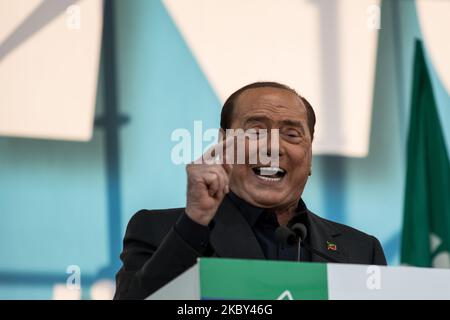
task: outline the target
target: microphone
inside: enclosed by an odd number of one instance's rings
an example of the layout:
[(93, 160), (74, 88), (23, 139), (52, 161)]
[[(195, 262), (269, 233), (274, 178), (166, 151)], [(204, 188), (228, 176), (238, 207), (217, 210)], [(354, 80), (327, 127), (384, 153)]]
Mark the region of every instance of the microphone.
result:
[(291, 226), (291, 230), (298, 236), (301, 241), (302, 241), (306, 238), (307, 234), (307, 230), (305, 225), (301, 223), (295, 223), (295, 224)]
[(297, 256), (297, 261), (300, 261), (300, 259), (301, 245), (303, 244), (303, 240), (305, 239), (307, 234), (307, 230), (305, 225), (301, 223), (295, 223), (292, 227), (291, 225), (291, 230), (295, 233), (298, 239)]
[(317, 255), (330, 262), (338, 263), (338, 261), (332, 257), (328, 255), (323, 253), (312, 247), (303, 241), (307, 235), (307, 229), (305, 225), (301, 223), (295, 223), (289, 228), (285, 226), (280, 226), (276, 229), (275, 234), (276, 239), (280, 244), (285, 245), (291, 245), (298, 244), (297, 261), (300, 261), (300, 246), (305, 248), (312, 253)]
[(296, 243), (297, 241), (297, 234), (287, 227), (283, 225), (280, 225), (275, 231), (275, 237), (277, 241), (278, 242), (283, 245), (292, 245)]
[(275, 236), (278, 242), (284, 245), (292, 245), (297, 244), (297, 261), (300, 261), (300, 250), (303, 239), (306, 237), (307, 231), (304, 225), (300, 223), (296, 223), (290, 228), (283, 226), (279, 226), (275, 231)]

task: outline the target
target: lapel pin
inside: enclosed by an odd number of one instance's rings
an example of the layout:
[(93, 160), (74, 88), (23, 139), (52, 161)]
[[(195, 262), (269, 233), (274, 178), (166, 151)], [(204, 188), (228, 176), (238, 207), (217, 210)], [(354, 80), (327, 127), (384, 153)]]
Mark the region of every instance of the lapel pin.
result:
[(332, 251), (337, 251), (337, 247), (336, 244), (331, 242), (327, 241), (327, 250)]

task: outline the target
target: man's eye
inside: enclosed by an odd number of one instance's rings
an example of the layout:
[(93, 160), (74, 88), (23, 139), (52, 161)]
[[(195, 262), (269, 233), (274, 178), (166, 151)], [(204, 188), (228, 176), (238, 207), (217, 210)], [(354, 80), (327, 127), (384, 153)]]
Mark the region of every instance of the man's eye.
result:
[(299, 137), (299, 136), (298, 132), (294, 131), (288, 131), (286, 134), (287, 136), (292, 137)]
[(267, 135), (267, 129), (257, 128), (252, 128), (246, 131), (247, 135), (247, 136), (252, 139), (256, 139), (264, 137)]

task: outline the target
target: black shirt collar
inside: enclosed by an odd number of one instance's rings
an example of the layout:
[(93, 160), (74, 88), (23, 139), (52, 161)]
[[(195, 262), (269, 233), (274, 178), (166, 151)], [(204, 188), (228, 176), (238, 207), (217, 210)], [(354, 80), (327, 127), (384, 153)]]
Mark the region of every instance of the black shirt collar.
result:
[[(265, 208), (254, 206), (241, 198), (234, 193), (230, 189), (230, 191), (227, 195), (232, 202), (237, 206), (240, 211), (251, 227), (253, 227), (257, 222), (261, 215), (265, 210)], [(307, 211), (306, 205), (300, 197), (297, 207), (296, 212), (296, 216), (297, 216)]]

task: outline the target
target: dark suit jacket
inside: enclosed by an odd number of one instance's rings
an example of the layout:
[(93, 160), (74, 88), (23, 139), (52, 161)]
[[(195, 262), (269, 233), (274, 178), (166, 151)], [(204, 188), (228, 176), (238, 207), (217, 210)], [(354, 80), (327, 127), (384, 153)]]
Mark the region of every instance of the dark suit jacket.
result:
[[(195, 250), (174, 230), (174, 226), (179, 217), (184, 213), (184, 208), (161, 210), (142, 210), (135, 214), (129, 222), (123, 244), (123, 251), (121, 255), (123, 265), (116, 276), (116, 288), (115, 299), (141, 299), (145, 298), (194, 265), (200, 254)], [(386, 260), (381, 246), (378, 240), (374, 237), (347, 226), (321, 218), (307, 210), (306, 215), (306, 224), (308, 231), (309, 245), (341, 263), (367, 264), (386, 265)], [(263, 252), (251, 228), (236, 206), (226, 196), (214, 219), (215, 225), (210, 235), (211, 256), (218, 257), (249, 259), (265, 259)], [(309, 260), (315, 262), (326, 262), (324, 259), (312, 253)], [(337, 250), (327, 250), (327, 241), (334, 243)]]

